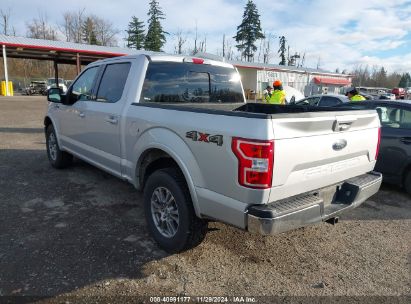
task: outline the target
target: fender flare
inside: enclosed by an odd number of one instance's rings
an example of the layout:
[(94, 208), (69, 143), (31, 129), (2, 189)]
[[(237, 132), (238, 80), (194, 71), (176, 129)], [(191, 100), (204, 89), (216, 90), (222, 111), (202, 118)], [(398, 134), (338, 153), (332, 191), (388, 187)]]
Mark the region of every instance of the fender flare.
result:
[(43, 121), (44, 127), (44, 133), (46, 136), (46, 130), (47, 132), (46, 125), (47, 125), (46, 122), (48, 118), (51, 122), (51, 126), (52, 125), (55, 131), (55, 133), (57, 140), (58, 144), (61, 150), (62, 147), (60, 139), (60, 130), (59, 126), (51, 116), (47, 115), (46, 115)]
[(139, 178), (139, 173), (140, 165), (148, 150), (157, 149), (162, 151), (167, 154), (177, 163), (185, 178), (192, 200), (194, 209), (197, 216), (201, 217), (201, 212), (195, 187), (204, 187), (204, 179), (196, 158), (184, 140), (177, 134), (169, 129), (156, 127), (147, 130), (142, 134), (134, 145), (132, 151), (134, 158), (132, 161), (135, 165), (134, 177), (137, 185), (140, 184)]

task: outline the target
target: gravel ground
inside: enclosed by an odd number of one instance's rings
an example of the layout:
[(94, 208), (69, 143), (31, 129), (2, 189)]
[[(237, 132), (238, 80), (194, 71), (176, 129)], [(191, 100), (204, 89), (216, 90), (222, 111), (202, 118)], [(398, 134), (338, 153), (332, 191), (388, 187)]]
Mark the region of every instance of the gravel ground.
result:
[(360, 207), (344, 215), (336, 226), (321, 224), (270, 237), (256, 236), (219, 223), (211, 223), (209, 232), (204, 242), (196, 248), (182, 254), (170, 255), (159, 249), (147, 234), (142, 207), (142, 195), (129, 184), (113, 177), (79, 160), (75, 160), (74, 165), (66, 170), (55, 170), (48, 164), (42, 123), (47, 104), (44, 97), (0, 97), (0, 296), (43, 296), (52, 301), (58, 296), (92, 296), (110, 299), (120, 296), (175, 296), (179, 295), (200, 296), (285, 296), (314, 297), (296, 299), (318, 299), (323, 296), (353, 296), (363, 300), (375, 296), (383, 296), (394, 301), (411, 299), (398, 297), (411, 295), (410, 280), (411, 198), (400, 189), (386, 185), (374, 196)]

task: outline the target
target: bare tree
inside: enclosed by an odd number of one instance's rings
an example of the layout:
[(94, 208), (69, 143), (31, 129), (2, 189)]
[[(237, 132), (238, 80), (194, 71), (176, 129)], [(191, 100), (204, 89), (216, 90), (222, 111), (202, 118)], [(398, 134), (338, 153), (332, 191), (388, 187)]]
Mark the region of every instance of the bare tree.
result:
[(42, 39), (51, 40), (57, 40), (57, 31), (53, 26), (48, 23), (48, 19), (46, 14), (44, 13), (39, 13), (39, 18), (35, 18), (30, 22), (27, 25), (27, 36), (30, 38)]
[(119, 32), (118, 30), (114, 28), (112, 23), (110, 21), (100, 18), (96, 16), (89, 16), (93, 19), (95, 27), (97, 41), (102, 45), (105, 46), (117, 46), (117, 41), (116, 36)]
[[(0, 17), (1, 19), (0, 24), (2, 32), (1, 33), (5, 35), (10, 35), (10, 21), (11, 11), (9, 7), (7, 10), (0, 10)], [(14, 28), (13, 29), (14, 31)]]
[(79, 11), (68, 11), (63, 13), (63, 17), (64, 21), (63, 22), (61, 31), (63, 32), (66, 38), (66, 41), (70, 42), (81, 43), (82, 41), (82, 27), (85, 21), (85, 8), (81, 9), (77, 10)]
[(197, 19), (195, 22), (196, 26), (195, 24), (195, 33), (194, 48), (192, 52), (193, 55), (197, 53), (198, 52), (197, 45), (198, 34)]
[(206, 52), (207, 46), (207, 36), (205, 35), (203, 40), (201, 41), (200, 42), (198, 50), (198, 52)]
[(223, 35), (222, 52), (219, 50), (217, 50), (217, 54), (228, 60), (232, 60), (234, 58), (233, 43), (233, 42), (226, 38), (226, 36), (225, 34)]
[(177, 45), (174, 47), (176, 55), (177, 54), (183, 54), (183, 47), (187, 40), (186, 34), (185, 36), (180, 28), (178, 30), (175, 35), (177, 40)]
[(266, 34), (264, 31), (264, 37), (261, 41), (259, 54), (258, 57), (258, 61), (260, 61), (260, 53), (262, 53), (263, 58), (263, 63), (268, 64), (271, 56), (271, 40), (275, 37), (270, 33), (271, 34)]
[[(61, 26), (61, 31), (65, 35), (66, 41), (81, 43), (85, 42), (90, 44), (93, 40), (93, 44), (97, 44), (107, 46), (117, 46), (117, 42), (116, 35), (120, 32), (112, 26), (114, 25), (109, 21), (93, 15), (86, 15), (85, 8), (83, 8), (76, 11), (67, 11), (63, 13), (63, 22)], [(86, 27), (90, 33), (90, 27), (92, 24), (92, 32), (95, 37), (85, 39), (85, 29)]]

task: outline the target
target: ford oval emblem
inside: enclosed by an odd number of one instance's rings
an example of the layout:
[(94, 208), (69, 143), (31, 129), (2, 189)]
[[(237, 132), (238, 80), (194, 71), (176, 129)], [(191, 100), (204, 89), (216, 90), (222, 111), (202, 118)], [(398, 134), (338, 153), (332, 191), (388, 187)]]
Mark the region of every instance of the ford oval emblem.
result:
[(347, 146), (347, 141), (343, 139), (341, 139), (339, 140), (333, 144), (332, 148), (337, 151), (339, 151), (343, 149)]

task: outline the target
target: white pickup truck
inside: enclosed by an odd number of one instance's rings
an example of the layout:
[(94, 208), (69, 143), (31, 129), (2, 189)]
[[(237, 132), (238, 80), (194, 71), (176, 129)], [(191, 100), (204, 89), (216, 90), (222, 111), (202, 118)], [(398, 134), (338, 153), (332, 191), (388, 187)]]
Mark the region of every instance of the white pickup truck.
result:
[(53, 168), (63, 168), (69, 165), (73, 155), (133, 184), (136, 188), (144, 191), (144, 207), (148, 228), (160, 247), (169, 252), (179, 252), (197, 245), (204, 239), (209, 221), (220, 221), (251, 232), (269, 235), (324, 221), (335, 223), (340, 213), (357, 206), (379, 190), (382, 175), (372, 172), (378, 154), (380, 130), (379, 120), (376, 111), (296, 106), (279, 106), (264, 104), (246, 103), (239, 75), (233, 66), (225, 63), (197, 58), (144, 53), (138, 55), (104, 60), (90, 64), (73, 82), (65, 95), (55, 88), (48, 93), (49, 107), (44, 120), (48, 157)]

